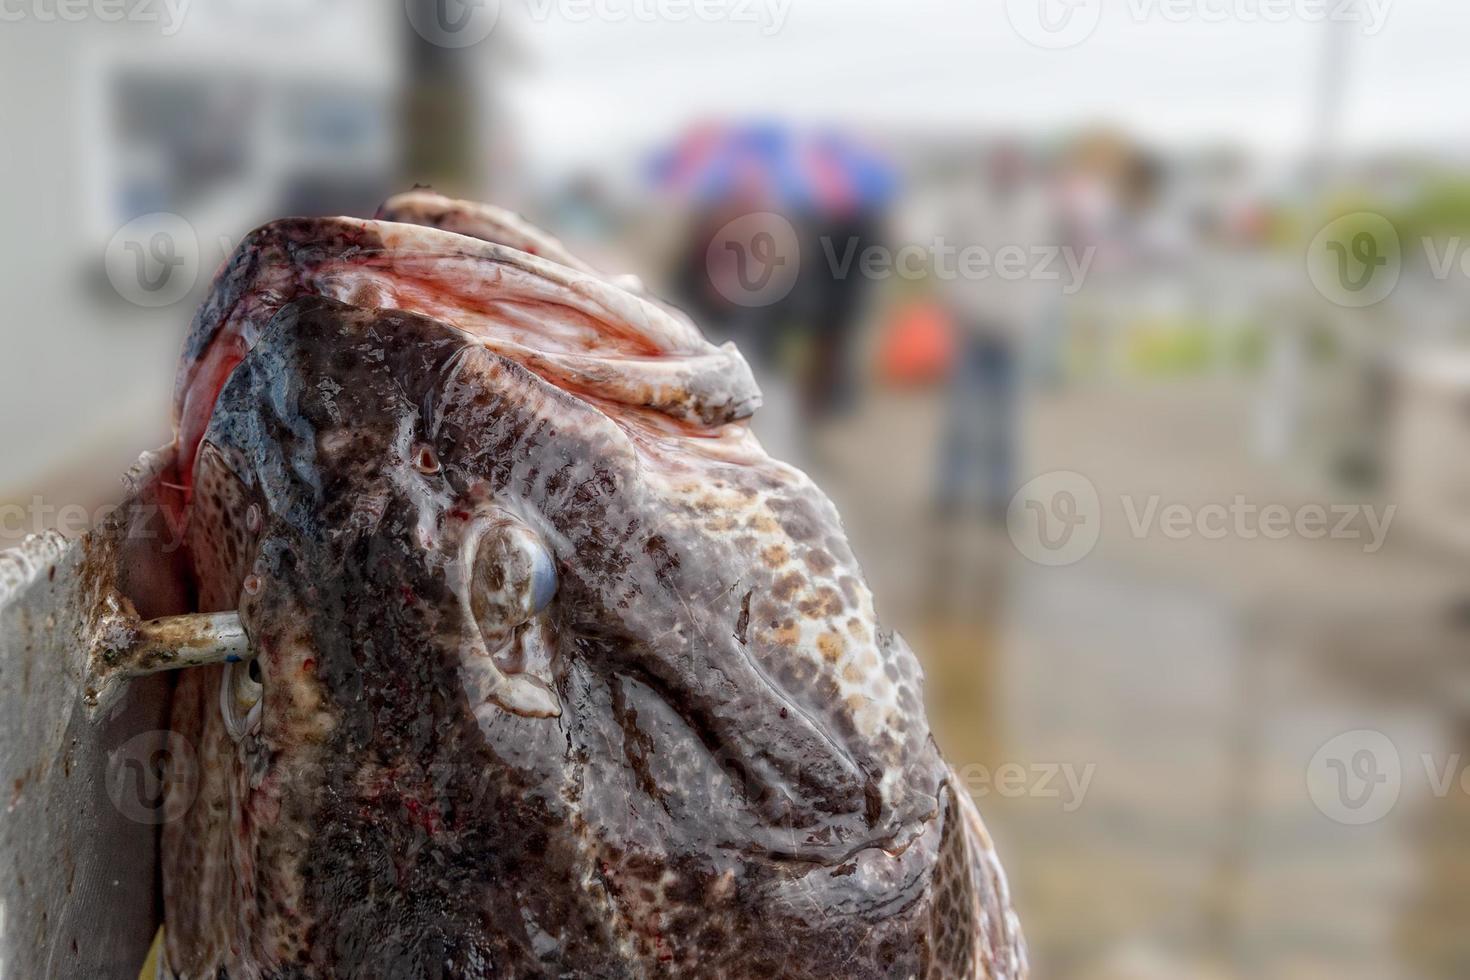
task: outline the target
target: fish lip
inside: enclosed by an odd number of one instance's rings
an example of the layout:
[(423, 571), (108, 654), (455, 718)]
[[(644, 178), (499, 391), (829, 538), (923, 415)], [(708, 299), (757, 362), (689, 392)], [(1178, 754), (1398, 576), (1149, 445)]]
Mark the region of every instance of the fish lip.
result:
[[(251, 231), (223, 264), (190, 327), (174, 391), (175, 426), (191, 438), (206, 425), (220, 386), (232, 370), (230, 344), (244, 356), (270, 321), (295, 300), (314, 295), (346, 300), (345, 285), (333, 292), (331, 270), (367, 267), (404, 287), (410, 312), (422, 307), (409, 285), (443, 288), (454, 309), (425, 311), (438, 320), (485, 297), (467, 285), (494, 292), (497, 303), (545, 304), (575, 314), (594, 336), (637, 338), (656, 359), (656, 367), (613, 356), (611, 348), (579, 350), (501, 345), (502, 351), (569, 392), (588, 384), (619, 401), (651, 408), (698, 425), (711, 426), (748, 418), (760, 404), (760, 393), (748, 364), (733, 344), (713, 345), (689, 319), (585, 267), (569, 265), (510, 247), (425, 225), (340, 217), (279, 219)], [(200, 382), (216, 387), (192, 403)], [(200, 376), (208, 364), (224, 377)], [(477, 312), (480, 324), (493, 322)]]

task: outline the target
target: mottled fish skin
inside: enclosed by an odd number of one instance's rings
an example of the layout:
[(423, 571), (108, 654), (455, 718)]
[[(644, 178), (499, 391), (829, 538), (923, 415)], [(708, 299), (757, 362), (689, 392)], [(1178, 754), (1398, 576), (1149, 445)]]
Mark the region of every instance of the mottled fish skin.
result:
[[(180, 388), (205, 404), (194, 447), (189, 531), (200, 611), (238, 608), (256, 654), (263, 691), (258, 722), (239, 740), (228, 732), (219, 703), (225, 667), (185, 671), (175, 693), (173, 726), (196, 744), (201, 774), (186, 816), (163, 829), (167, 963), (178, 977), (1023, 977), (1027, 967), (1003, 875), (975, 808), (935, 749), (923, 714), (920, 667), (902, 639), (879, 628), (870, 595), (830, 502), (801, 472), (768, 458), (729, 405), (705, 422), (691, 406), (717, 388), (673, 404), (590, 391), (494, 338), (493, 313), (459, 318), (408, 312), (406, 275), (392, 304), (349, 304), (296, 287), (323, 266), (292, 254), (298, 226), (275, 224), (268, 258), (235, 257), (190, 351), (203, 357), (233, 330), (248, 341), (211, 395), (193, 367)], [(546, 607), (507, 633), (470, 600), (475, 590), (506, 585), (471, 574), (465, 544), (500, 523), (527, 529), (554, 559), (559, 587)], [(605, 309), (642, 310), (592, 273), (564, 270), (529, 288), (574, 305), (589, 287)], [(334, 241), (315, 222), (309, 236), (341, 277), (353, 272), (355, 224)], [(422, 230), (377, 224), (372, 256)], [(662, 322), (624, 325), (626, 342), (658, 345)], [(709, 356), (681, 336), (666, 361)]]

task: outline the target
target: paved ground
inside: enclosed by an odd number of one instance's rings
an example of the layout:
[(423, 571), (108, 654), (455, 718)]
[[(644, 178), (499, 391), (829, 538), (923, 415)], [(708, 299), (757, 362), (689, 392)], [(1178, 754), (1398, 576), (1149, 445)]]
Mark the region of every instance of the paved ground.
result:
[[(1110, 388), (1043, 396), (1027, 415), (1027, 475), (1065, 468), (1086, 474), (1102, 500), (1102, 535), (1095, 549), (1072, 567), (1044, 568), (1019, 557), (1006, 532), (974, 520), (935, 522), (924, 505), (939, 409), (933, 396), (878, 394), (852, 419), (821, 434), (810, 467), (837, 500), (878, 594), (882, 614), (903, 630), (925, 661), (935, 729), (951, 761), (970, 768), (981, 807), (1002, 840), (1042, 977), (1454, 977), (1470, 975), (1470, 794), (1457, 784), (1440, 798), (1427, 771), (1456, 773), (1470, 755), (1470, 684), (1460, 655), (1470, 564), (1391, 530), (1381, 551), (1365, 555), (1362, 541), (1175, 538), (1133, 531), (1121, 502), (1229, 503), (1237, 493), (1257, 504), (1373, 503), (1330, 493), (1309, 475), (1262, 464), (1249, 452), (1250, 391), (1197, 385), (1129, 392)], [(1334, 736), (1363, 727), (1387, 733), (1400, 760), (1401, 796), (1387, 817), (1362, 827), (1336, 823), (1315, 806), (1306, 784), (1313, 754)], [(1090, 765), (1094, 775), (1079, 805), (1049, 771), (1066, 766), (1080, 776)], [(1021, 766), (1019, 795), (1002, 794), (990, 777), (1007, 763)]]

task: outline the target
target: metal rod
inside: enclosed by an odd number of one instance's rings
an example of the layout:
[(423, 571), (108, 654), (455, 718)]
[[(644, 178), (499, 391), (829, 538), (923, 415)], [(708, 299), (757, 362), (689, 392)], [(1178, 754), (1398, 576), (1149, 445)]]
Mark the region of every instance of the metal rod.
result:
[(103, 655), (101, 667), (105, 674), (128, 677), (141, 676), (168, 670), (240, 661), (249, 657), (249, 642), (237, 612), (177, 615), (146, 621), (139, 624), (131, 642), (124, 647)]

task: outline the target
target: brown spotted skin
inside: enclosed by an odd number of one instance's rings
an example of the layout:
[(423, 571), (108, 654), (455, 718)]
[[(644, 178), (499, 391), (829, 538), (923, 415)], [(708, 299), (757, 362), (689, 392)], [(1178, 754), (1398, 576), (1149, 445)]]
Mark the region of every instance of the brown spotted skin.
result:
[[(168, 967), (179, 977), (1020, 977), (1026, 973), (1019, 932), (988, 836), (928, 736), (917, 661), (900, 638), (883, 631), (832, 505), (802, 473), (767, 458), (741, 423), (702, 424), (693, 413), (566, 388), (457, 326), (414, 313), (308, 298), (284, 304), (256, 334), (213, 402), (193, 473), (190, 536), (202, 606), (238, 607), (259, 663), (264, 691), (259, 728), (235, 742), (219, 716), (220, 668), (187, 671), (177, 691), (173, 724), (198, 744), (202, 779), (186, 817), (164, 829)], [(508, 515), (533, 531), (557, 563), (559, 587), (548, 607), (515, 630), (514, 650), (487, 653), (465, 599), (464, 542), (484, 512)], [(552, 694), (556, 713), (513, 711), (495, 679), (503, 673)]]

